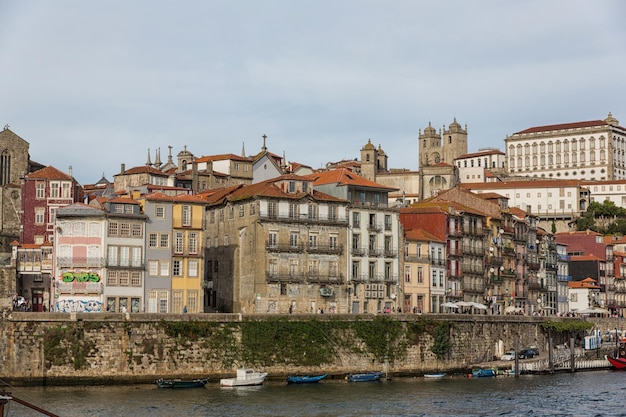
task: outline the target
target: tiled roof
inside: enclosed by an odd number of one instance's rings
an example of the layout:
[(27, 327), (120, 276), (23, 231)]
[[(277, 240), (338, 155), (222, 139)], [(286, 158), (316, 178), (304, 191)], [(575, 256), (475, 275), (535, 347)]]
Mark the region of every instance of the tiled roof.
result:
[(105, 201), (109, 203), (128, 204), (132, 204), (137, 205), (141, 204), (136, 200), (134, 200), (130, 198), (124, 197), (113, 197), (115, 198), (106, 199)]
[(26, 178), (29, 180), (32, 179), (37, 179), (60, 180), (72, 180), (72, 177), (64, 173), (56, 168), (52, 166), (48, 166), (46, 167), (31, 173), (27, 174)]
[(239, 155), (229, 153), (227, 154), (222, 154), (206, 156), (203, 156), (195, 159), (194, 162), (201, 162), (216, 161), (229, 160), (240, 161), (251, 162), (252, 158), (247, 157), (243, 157)]
[(497, 149), (489, 149), (485, 150), (479, 151), (478, 152), (461, 155), (458, 157), (454, 159), (456, 160), (482, 156), (491, 155), (504, 155), (506, 154), (502, 151)]
[(532, 127), (515, 133), (514, 135), (517, 135), (531, 133), (543, 132), (559, 130), (577, 129), (591, 127), (604, 126), (608, 126), (608, 124), (602, 120), (594, 120), (590, 121), (586, 121), (569, 123), (549, 125), (543, 126)]
[(144, 174), (146, 173), (157, 176), (163, 176), (167, 177), (169, 175), (156, 168), (146, 165), (135, 167), (127, 169), (122, 173), (116, 174), (113, 177), (125, 175)]
[(382, 185), (366, 179), (362, 177), (350, 170), (343, 168), (333, 170), (317, 172), (306, 177), (314, 179), (314, 185), (323, 185), (335, 183), (339, 185), (349, 185), (361, 187), (376, 188), (376, 189), (392, 191), (397, 191), (400, 189)]
[(405, 231), (405, 239), (415, 241), (425, 241), (432, 242), (445, 243), (445, 241), (441, 240), (430, 233), (422, 229), (414, 229)]

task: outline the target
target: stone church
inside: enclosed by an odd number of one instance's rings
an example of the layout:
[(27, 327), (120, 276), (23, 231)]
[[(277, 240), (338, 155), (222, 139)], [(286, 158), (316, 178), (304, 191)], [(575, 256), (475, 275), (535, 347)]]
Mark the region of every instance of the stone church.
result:
[(7, 124), (0, 132), (0, 208), (1, 223), (0, 238), (0, 256), (9, 255), (11, 251), (10, 242), (20, 239), (21, 186), (23, 177), (27, 174), (43, 167), (43, 165), (31, 161), (29, 153), (29, 143), (10, 130)]

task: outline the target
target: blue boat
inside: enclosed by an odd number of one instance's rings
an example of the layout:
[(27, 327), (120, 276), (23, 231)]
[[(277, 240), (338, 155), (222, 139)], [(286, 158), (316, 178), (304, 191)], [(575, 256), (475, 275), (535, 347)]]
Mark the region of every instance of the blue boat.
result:
[(298, 376), (300, 375), (286, 377), (288, 378), (287, 379), (288, 384), (297, 384), (316, 383), (323, 379), (328, 375), (326, 374), (321, 375), (310, 376), (308, 375)]
[(492, 369), (475, 369), (477, 370), (473, 370), (471, 376), (474, 377), (495, 377), (496, 375), (496, 371)]
[(382, 372), (371, 372), (371, 373), (349, 374), (346, 378), (348, 382), (361, 382), (374, 381), (378, 381), (380, 380), (382, 376)]

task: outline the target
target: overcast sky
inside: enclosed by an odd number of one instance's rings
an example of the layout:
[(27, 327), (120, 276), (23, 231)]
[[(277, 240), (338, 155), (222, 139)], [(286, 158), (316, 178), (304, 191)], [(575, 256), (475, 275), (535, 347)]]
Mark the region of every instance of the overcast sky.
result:
[(0, 5), (0, 122), (30, 143), (31, 159), (67, 172), (70, 165), (80, 184), (91, 184), (104, 175), (111, 181), (123, 162), (127, 168), (145, 164), (149, 150), (159, 148), (164, 162), (171, 144), (174, 157), (185, 146), (196, 156), (228, 153), (252, 155), (260, 151), (266, 133), (268, 150), (317, 169), (329, 161), (357, 158), (368, 139), (388, 153), (390, 167), (418, 170), (418, 133), (431, 123), (437, 130), (455, 120), (468, 127), (470, 152), (487, 147), (503, 149), (506, 136), (533, 126), (602, 119), (610, 112), (626, 127), (626, 2), (620, 0), (506, 1), (331, 0), (169, 1), (147, 0), (1, 0)]

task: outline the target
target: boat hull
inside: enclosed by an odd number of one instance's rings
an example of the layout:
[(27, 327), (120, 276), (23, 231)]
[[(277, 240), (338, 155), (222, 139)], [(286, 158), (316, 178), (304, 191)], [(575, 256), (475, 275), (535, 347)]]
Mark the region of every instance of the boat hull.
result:
[(616, 358), (608, 356), (607, 357), (608, 360), (614, 368), (619, 369), (626, 369), (626, 358)]
[(323, 379), (328, 375), (326, 374), (322, 374), (324, 375), (319, 375), (311, 376), (307, 375), (301, 376), (291, 376), (287, 377), (287, 380), (288, 384), (297, 384), (316, 383)]
[(480, 378), (481, 377), (494, 377), (496, 376), (496, 372), (494, 370), (490, 369), (478, 369), (480, 370), (476, 370), (472, 371), (472, 377)]
[(372, 372), (374, 373), (355, 374), (351, 374), (346, 377), (347, 381), (350, 382), (363, 382), (378, 381), (380, 380), (382, 376), (382, 372)]
[(155, 382), (159, 388), (170, 388), (174, 389), (181, 388), (197, 388), (204, 387), (207, 383), (209, 379), (184, 380), (167, 380), (162, 378), (155, 381)]
[(225, 387), (248, 386), (253, 386), (262, 385), (264, 381), (266, 374), (261, 377), (244, 380), (239, 380), (235, 378), (220, 379), (220, 385)]

